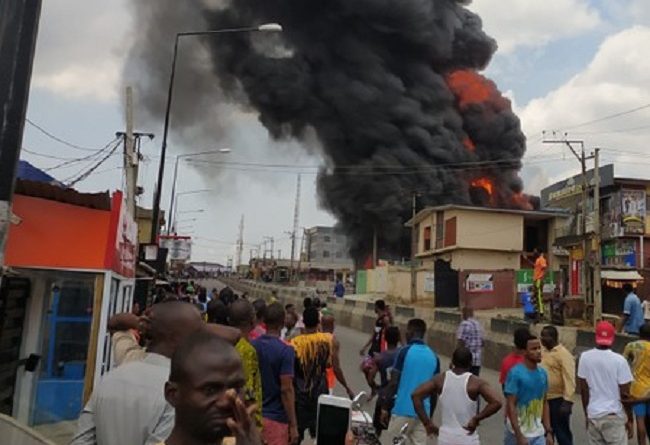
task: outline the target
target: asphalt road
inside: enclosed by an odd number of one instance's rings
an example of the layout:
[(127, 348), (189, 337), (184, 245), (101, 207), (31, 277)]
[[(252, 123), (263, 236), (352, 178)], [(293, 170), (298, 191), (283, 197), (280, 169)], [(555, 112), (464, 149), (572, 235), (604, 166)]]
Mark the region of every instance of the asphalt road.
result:
[[(347, 380), (353, 391), (368, 391), (368, 387), (359, 369), (360, 361), (359, 351), (368, 338), (368, 334), (337, 325), (335, 333), (341, 344), (341, 356), (343, 369)], [(483, 422), (479, 428), (479, 432), (482, 444), (496, 445), (503, 443), (504, 433), (504, 415), (501, 411)], [(572, 427), (575, 444), (587, 444), (584, 415), (579, 401), (576, 396), (572, 418)], [(492, 387), (499, 388), (498, 372), (488, 369), (481, 369), (481, 377), (487, 380)], [(449, 366), (449, 358), (441, 356), (441, 368), (446, 370)], [(335, 391), (337, 395), (345, 395), (338, 385)], [(372, 414), (374, 407), (374, 401), (372, 406), (368, 406), (366, 411)], [(435, 439), (430, 439), (430, 444), (436, 444)]]

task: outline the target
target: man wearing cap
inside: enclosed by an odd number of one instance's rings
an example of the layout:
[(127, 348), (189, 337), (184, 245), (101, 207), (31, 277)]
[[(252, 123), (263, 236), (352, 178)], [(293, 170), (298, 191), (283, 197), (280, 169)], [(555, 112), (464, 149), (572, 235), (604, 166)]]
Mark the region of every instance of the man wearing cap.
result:
[(614, 342), (616, 331), (613, 325), (605, 321), (599, 321), (596, 326), (595, 338), (596, 348), (584, 352), (580, 357), (578, 367), (578, 386), (580, 390), (583, 407), (587, 421), (587, 431), (590, 445), (613, 444), (627, 444), (627, 440), (632, 437), (633, 429), (633, 419), (630, 406), (622, 404), (622, 400), (630, 398), (630, 385), (633, 379), (628, 363), (623, 356), (611, 350), (611, 346)]

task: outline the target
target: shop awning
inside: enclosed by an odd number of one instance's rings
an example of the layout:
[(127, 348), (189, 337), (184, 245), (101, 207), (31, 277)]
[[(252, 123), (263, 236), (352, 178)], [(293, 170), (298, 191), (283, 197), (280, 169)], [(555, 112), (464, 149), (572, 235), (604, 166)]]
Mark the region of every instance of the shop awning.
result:
[(601, 278), (603, 279), (615, 281), (640, 281), (644, 278), (635, 270), (629, 270), (625, 271), (621, 270), (601, 270)]

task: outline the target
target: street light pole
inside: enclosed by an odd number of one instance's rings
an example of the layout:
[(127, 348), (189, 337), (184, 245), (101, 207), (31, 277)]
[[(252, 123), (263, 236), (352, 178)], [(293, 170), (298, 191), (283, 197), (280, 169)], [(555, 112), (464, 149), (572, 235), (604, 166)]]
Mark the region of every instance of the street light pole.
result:
[(189, 153), (177, 155), (175, 158), (175, 164), (173, 177), (171, 194), (169, 210), (168, 209), (169, 215), (168, 220), (171, 222), (167, 224), (167, 235), (170, 235), (172, 226), (172, 215), (175, 215), (175, 207), (177, 206), (176, 199), (176, 190), (178, 171), (179, 162), (181, 158), (184, 158), (209, 154), (226, 154), (231, 152), (231, 149), (227, 148), (222, 148), (222, 149), (206, 151), (203, 152)]
[(174, 43), (171, 69), (164, 123), (163, 135), (161, 149), (161, 154), (157, 180), (156, 190), (154, 194), (154, 200), (152, 220), (151, 243), (156, 243), (160, 228), (160, 204), (164, 175), (168, 133), (169, 131), (170, 115), (172, 102), (179, 41), (181, 37), (230, 33), (255, 32), (282, 32), (282, 26), (276, 23), (270, 23), (255, 27), (247, 27), (205, 31), (180, 32), (176, 34)]

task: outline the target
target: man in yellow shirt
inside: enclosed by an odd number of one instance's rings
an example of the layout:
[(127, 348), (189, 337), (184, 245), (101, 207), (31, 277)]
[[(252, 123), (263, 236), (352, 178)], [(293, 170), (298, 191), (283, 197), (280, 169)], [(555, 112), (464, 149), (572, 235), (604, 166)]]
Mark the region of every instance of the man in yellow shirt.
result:
[(633, 411), (636, 419), (638, 443), (645, 445), (648, 432), (646, 426), (650, 419), (650, 322), (645, 322), (640, 329), (640, 340), (626, 344), (623, 355), (628, 361), (634, 378), (631, 384), (630, 391), (630, 395), (635, 399), (643, 400), (633, 405)]
[(548, 325), (543, 328), (541, 334), (541, 341), (543, 346), (541, 366), (548, 372), (548, 390), (547, 395), (552, 429), (559, 445), (573, 445), (573, 438), (570, 426), (570, 420), (576, 384), (575, 378), (576, 362), (574, 357), (558, 340), (558, 331), (554, 326)]

